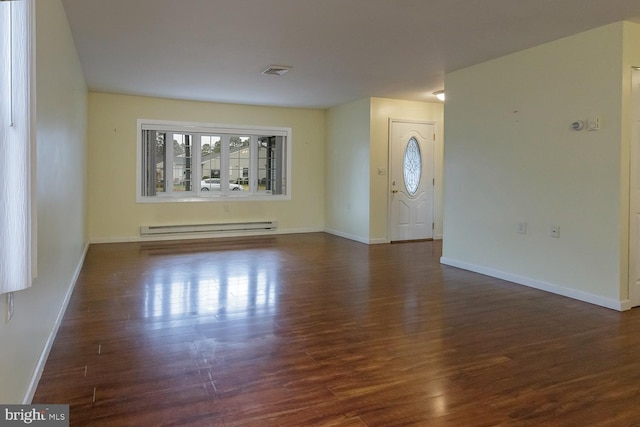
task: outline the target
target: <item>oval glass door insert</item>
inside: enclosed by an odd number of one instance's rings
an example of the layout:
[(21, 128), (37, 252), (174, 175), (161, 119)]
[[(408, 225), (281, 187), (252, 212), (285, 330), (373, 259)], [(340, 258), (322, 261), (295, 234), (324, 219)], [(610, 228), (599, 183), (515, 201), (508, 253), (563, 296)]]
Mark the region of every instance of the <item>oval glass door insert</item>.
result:
[(407, 144), (404, 155), (403, 163), (404, 179), (406, 189), (409, 195), (414, 196), (418, 189), (421, 177), (422, 166), (422, 162), (420, 148), (417, 140), (413, 137), (411, 137)]

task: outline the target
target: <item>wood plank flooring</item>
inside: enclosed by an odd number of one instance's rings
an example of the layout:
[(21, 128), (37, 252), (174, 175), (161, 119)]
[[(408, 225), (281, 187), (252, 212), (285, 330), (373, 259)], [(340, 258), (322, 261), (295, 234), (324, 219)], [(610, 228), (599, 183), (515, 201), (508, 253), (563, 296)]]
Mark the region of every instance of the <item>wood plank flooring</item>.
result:
[(621, 313), (439, 264), (440, 241), (368, 246), (326, 234), (310, 234), (189, 241), (92, 245), (36, 392), (34, 403), (70, 403), (71, 426), (487, 426), (502, 425), (615, 426), (640, 425), (640, 310)]

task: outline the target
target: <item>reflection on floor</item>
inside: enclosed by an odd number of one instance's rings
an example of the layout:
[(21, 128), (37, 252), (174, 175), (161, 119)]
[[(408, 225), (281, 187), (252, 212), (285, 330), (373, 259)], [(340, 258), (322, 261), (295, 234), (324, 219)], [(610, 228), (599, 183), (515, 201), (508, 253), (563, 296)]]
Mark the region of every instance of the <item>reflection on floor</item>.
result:
[(227, 426), (351, 426), (432, 425), (461, 426), (490, 425), (628, 425), (640, 420), (636, 406), (640, 399), (640, 311), (620, 313), (439, 264), (440, 241), (369, 246), (322, 233), (190, 241), (92, 245), (33, 402), (71, 404), (71, 425), (152, 426), (158, 425)]

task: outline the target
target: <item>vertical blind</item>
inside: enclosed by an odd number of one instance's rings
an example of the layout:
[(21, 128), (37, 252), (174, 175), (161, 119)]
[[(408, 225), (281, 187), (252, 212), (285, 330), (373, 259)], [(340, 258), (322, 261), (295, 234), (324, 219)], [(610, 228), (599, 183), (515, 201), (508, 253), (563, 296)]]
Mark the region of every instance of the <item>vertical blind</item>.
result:
[(31, 190), (32, 176), (32, 91), (32, 44), (33, 0), (0, 0), (0, 196), (0, 294), (20, 290), (31, 286), (34, 270), (32, 222), (32, 194)]
[[(142, 130), (142, 185), (141, 194), (148, 196), (155, 196), (157, 191), (156, 180), (156, 136), (157, 132), (150, 130)], [(146, 165), (153, 165), (153, 167), (149, 167)]]

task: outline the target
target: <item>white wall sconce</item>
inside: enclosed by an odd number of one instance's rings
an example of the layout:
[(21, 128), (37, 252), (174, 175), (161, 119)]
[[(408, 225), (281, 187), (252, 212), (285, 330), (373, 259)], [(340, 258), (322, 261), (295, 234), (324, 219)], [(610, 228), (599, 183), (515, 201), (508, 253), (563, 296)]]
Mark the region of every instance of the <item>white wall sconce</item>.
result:
[(439, 90), (432, 93), (436, 96), (438, 100), (443, 101), (445, 101), (445, 91), (443, 90)]

